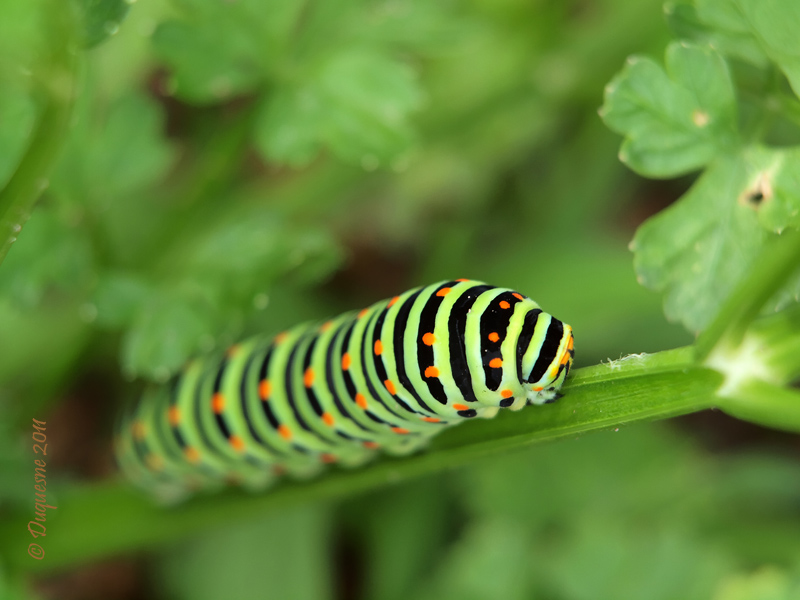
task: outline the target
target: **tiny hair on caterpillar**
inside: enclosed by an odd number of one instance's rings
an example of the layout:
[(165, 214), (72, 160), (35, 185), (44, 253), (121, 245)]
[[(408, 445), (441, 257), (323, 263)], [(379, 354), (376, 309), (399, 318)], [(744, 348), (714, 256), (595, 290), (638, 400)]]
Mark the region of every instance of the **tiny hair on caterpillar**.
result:
[(574, 359), (574, 340), (571, 327), (541, 310), (533, 300), (515, 291), (461, 278), (416, 288), (363, 309), (346, 313), (323, 323), (303, 323), (274, 336), (255, 336), (229, 348), (225, 353), (193, 360), (167, 385), (152, 388), (122, 416), (115, 441), (116, 457), (121, 469), (133, 482), (163, 499), (178, 498), (199, 490), (219, 488), (232, 482), (251, 489), (264, 489), (282, 475), (305, 479), (320, 472), (329, 462), (351, 467), (364, 464), (381, 452), (400, 456), (424, 447), (431, 437), (444, 429), (475, 417), (493, 418), (500, 408), (514, 410), (555, 401)]

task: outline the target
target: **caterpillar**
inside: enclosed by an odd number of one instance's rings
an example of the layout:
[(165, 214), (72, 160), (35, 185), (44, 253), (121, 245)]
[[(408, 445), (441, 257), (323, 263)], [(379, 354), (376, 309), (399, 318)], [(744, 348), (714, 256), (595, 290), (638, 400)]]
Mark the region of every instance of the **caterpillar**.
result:
[(534, 301), (515, 291), (461, 278), (421, 287), (320, 324), (300, 324), (273, 337), (257, 336), (233, 346), (223, 354), (192, 360), (170, 384), (149, 390), (123, 417), (116, 438), (116, 457), (121, 468), (133, 482), (165, 498), (233, 483), (259, 489), (285, 474), (301, 478), (317, 474), (328, 462), (357, 467), (381, 452), (403, 454), (414, 451), (443, 429), (475, 417), (492, 418), (501, 407), (517, 411), (526, 405), (554, 402), (574, 360), (574, 340), (571, 327), (542, 311)]

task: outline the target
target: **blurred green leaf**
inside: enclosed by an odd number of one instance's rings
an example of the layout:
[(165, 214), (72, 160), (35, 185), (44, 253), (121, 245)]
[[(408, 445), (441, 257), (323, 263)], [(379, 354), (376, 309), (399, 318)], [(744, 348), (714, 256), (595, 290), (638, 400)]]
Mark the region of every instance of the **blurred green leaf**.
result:
[(85, 96), (78, 108), (79, 122), (71, 133), (69, 141), (53, 175), (51, 188), (52, 193), (74, 205), (73, 209), (82, 212), (92, 207), (96, 210), (126, 199), (163, 178), (175, 157), (173, 149), (163, 137), (163, 117), (159, 107), (144, 95), (132, 93), (104, 107), (98, 99)]
[[(94, 267), (94, 258), (90, 242), (80, 228), (68, 226), (52, 211), (42, 209), (37, 211), (25, 228), (25, 235), (17, 242), (0, 270), (0, 289), (4, 290), (6, 296), (22, 306), (33, 307), (41, 303), (48, 292), (55, 291), (65, 292), (68, 296), (79, 298), (88, 288), (92, 282)], [(42, 260), (42, 256), (48, 256), (47, 260)]]
[(22, 578), (16, 577), (6, 572), (1, 563), (0, 566), (0, 597), (4, 600), (37, 600), (40, 596), (34, 594), (23, 581)]
[(84, 29), (83, 34), (83, 44), (87, 47), (96, 46), (109, 37), (117, 33), (122, 22), (127, 15), (131, 5), (136, 0), (79, 0), (78, 5), (82, 13)]
[[(251, 40), (236, 33), (225, 35), (223, 30), (228, 24), (223, 21), (215, 24), (219, 27), (193, 28), (184, 22), (167, 22), (160, 25), (153, 38), (157, 49), (174, 70), (173, 92), (179, 97), (198, 102), (215, 102), (253, 90), (262, 77), (257, 59), (257, 50)], [(226, 5), (234, 7), (239, 3)]]
[(285, 511), (281, 514), (254, 518), (236, 527), (213, 531), (162, 553), (158, 567), (159, 577), (167, 594), (176, 600), (249, 600), (257, 596), (285, 600), (322, 600), (333, 598), (328, 542), (330, 538), (329, 518), (326, 511), (316, 508), (300, 508)]
[(398, 157), (410, 149), (413, 135), (408, 122), (408, 114), (420, 105), (421, 92), (409, 67), (367, 48), (347, 48), (323, 59), (306, 80), (267, 99), (256, 133), (260, 149), (267, 158), (296, 165), (306, 164), (317, 154), (321, 145), (327, 146), (338, 156), (346, 161), (360, 163), (366, 168), (373, 169)]
[(601, 113), (606, 124), (613, 130), (626, 136), (620, 152), (620, 159), (639, 174), (654, 177), (673, 177), (701, 168), (721, 152), (730, 152), (736, 145), (736, 108), (734, 92), (726, 63), (714, 49), (681, 43), (671, 43), (666, 52), (666, 71), (649, 58), (631, 57), (626, 66), (606, 88), (605, 101)]
[[(660, 426), (629, 428), (594, 437), (565, 441), (506, 456), (501, 470), (493, 461), (481, 461), (463, 475), (463, 495), (474, 516), (494, 515), (530, 528), (534, 532), (547, 529), (551, 523), (568, 521), (580, 513), (589, 521), (604, 522), (616, 515), (623, 514), (633, 521), (644, 521), (653, 515), (667, 519), (673, 519), (698, 506), (695, 502), (682, 496), (682, 489), (703, 487), (703, 467), (690, 442)], [(586, 497), (594, 498), (588, 507)]]
[(665, 7), (668, 19), (679, 37), (703, 42), (712, 46), (724, 55), (738, 58), (764, 68), (769, 62), (757, 37), (752, 30), (742, 9), (742, 4), (733, 0), (697, 0), (693, 3), (668, 3)]
[(125, 327), (131, 323), (153, 292), (150, 286), (140, 277), (121, 272), (107, 272), (102, 275), (94, 292), (93, 299), (97, 312), (97, 323), (103, 326)]
[(84, 349), (88, 338), (87, 324), (80, 319), (78, 306), (69, 303), (39, 306), (36, 312), (0, 297), (0, 339), (9, 345), (13, 344), (13, 352), (5, 352), (0, 363), (0, 404), (8, 403), (8, 412), (3, 418), (10, 428), (13, 422), (22, 420), (27, 423), (29, 418), (36, 416), (32, 411), (41, 411), (43, 406), (52, 404), (60, 399), (55, 393), (63, 377), (68, 377), (75, 371), (75, 363)]
[(791, 578), (785, 570), (772, 566), (770, 567), (763, 567), (752, 572), (733, 575), (723, 580), (718, 587), (714, 596), (714, 600), (795, 600), (800, 597), (800, 578), (796, 575)]
[[(791, 84), (796, 95), (800, 97), (800, 37), (796, 34), (800, 27), (800, 6), (793, 0), (743, 0), (735, 4), (746, 20), (752, 32), (759, 40), (766, 54), (780, 66)], [(734, 0), (726, 0), (726, 4), (734, 4)]]
[(121, 362), (129, 375), (144, 375), (161, 380), (174, 373), (193, 355), (233, 342), (240, 335), (245, 312), (260, 309), (281, 277), (291, 277), (302, 285), (311, 285), (328, 276), (343, 261), (343, 252), (330, 232), (320, 228), (312, 227), (279, 212), (232, 198), (235, 207), (227, 209), (217, 220), (202, 212), (184, 228), (185, 236), (173, 238), (171, 248), (161, 251), (161, 265), (153, 273), (111, 272), (100, 278), (94, 299), (100, 325), (125, 328)]
[(365, 569), (366, 576), (364, 597), (373, 600), (399, 600), (415, 596), (420, 581), (442, 564), (440, 560), (450, 536), (450, 527), (456, 518), (452, 513), (453, 504), (457, 501), (442, 478), (428, 478), (370, 494), (350, 504), (349, 508), (358, 525), (366, 562)]
[(539, 552), (540, 570), (548, 588), (560, 589), (569, 600), (592, 600), (598, 598), (614, 598), (618, 600), (639, 600), (645, 597), (652, 600), (705, 600), (709, 598), (715, 582), (730, 569), (729, 560), (713, 545), (696, 540), (693, 534), (667, 524), (661, 528), (624, 520), (609, 522), (593, 521), (577, 515), (573, 534), (549, 552)]
[(174, 286), (152, 294), (139, 306), (134, 318), (123, 338), (121, 354), (122, 369), (131, 376), (141, 374), (162, 382), (184, 365), (188, 358), (214, 346), (215, 335), (219, 326), (217, 319), (219, 315), (214, 305), (202, 290), (192, 286)]
[(446, 600), (479, 600), (491, 598), (500, 598), (512, 600), (523, 600), (530, 597), (530, 581), (531, 561), (529, 555), (529, 542), (525, 531), (512, 522), (487, 519), (468, 527), (446, 555), (437, 557), (435, 575), (423, 583), (411, 597), (427, 600), (441, 599)]
[(219, 2), (212, 0), (181, 0), (178, 4), (186, 16), (185, 20), (171, 20), (160, 24), (153, 37), (156, 50), (173, 70), (172, 92), (180, 98), (199, 103), (212, 103), (253, 91), (270, 76), (278, 73), (289, 58), (286, 54), (292, 32), (304, 8), (304, 4), (295, 0), (244, 0), (236, 2)]

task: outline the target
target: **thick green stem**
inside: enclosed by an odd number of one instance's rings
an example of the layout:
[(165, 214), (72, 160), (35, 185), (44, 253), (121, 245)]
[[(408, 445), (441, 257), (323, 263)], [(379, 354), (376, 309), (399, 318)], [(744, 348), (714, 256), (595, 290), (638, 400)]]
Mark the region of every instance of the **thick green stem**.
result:
[(198, 497), (174, 508), (161, 508), (123, 482), (108, 482), (95, 486), (48, 487), (48, 500), (58, 508), (48, 512), (47, 537), (38, 540), (47, 554), (40, 562), (29, 557), (25, 549), (32, 540), (26, 528), (33, 514), (18, 514), (0, 527), (0, 553), (10, 566), (23, 570), (46, 570), (63, 569), (80, 562), (170, 542), (206, 528), (261, 515), (266, 511), (307, 502), (340, 498), (426, 474), (440, 472), (500, 453), (515, 450), (541, 441), (568, 438), (593, 431), (614, 429), (633, 422), (660, 419), (701, 410), (712, 406), (722, 377), (712, 370), (695, 366), (692, 347), (649, 355), (635, 355), (612, 363), (576, 370), (564, 388), (565, 398), (545, 407), (529, 407), (515, 414), (504, 410), (493, 420), (466, 423), (441, 433), (426, 452), (404, 458), (384, 458), (372, 466), (356, 470), (337, 469), (311, 482), (287, 482), (264, 494), (250, 494), (235, 490), (212, 496)]
[(800, 391), (783, 387), (765, 382), (752, 380), (743, 383), (729, 396), (718, 400), (719, 408), (732, 416), (768, 427), (794, 432), (800, 431)]

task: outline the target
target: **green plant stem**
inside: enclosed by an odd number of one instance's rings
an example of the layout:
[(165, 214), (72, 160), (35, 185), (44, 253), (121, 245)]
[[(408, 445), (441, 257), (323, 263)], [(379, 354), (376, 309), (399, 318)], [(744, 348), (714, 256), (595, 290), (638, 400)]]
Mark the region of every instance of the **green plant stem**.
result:
[(800, 391), (761, 381), (748, 381), (741, 384), (732, 395), (718, 400), (719, 408), (732, 416), (768, 427), (794, 432), (800, 431)]
[(35, 203), (48, 183), (48, 178), (64, 142), (74, 101), (77, 80), (78, 56), (74, 44), (76, 25), (70, 4), (65, 2), (52, 2), (47, 12), (48, 38), (51, 44), (40, 72), (33, 73), (39, 84), (35, 94), (40, 97), (42, 106), (26, 150), (6, 186), (0, 192), (0, 262), (1, 264), (24, 224), (28, 219)]
[(751, 271), (729, 297), (716, 318), (709, 327), (698, 339), (696, 346), (698, 361), (704, 361), (715, 348), (722, 346), (734, 348), (740, 344), (748, 327), (757, 316), (764, 305), (780, 288), (792, 274), (800, 268), (800, 233), (793, 230), (787, 230), (764, 248), (753, 264)]
[(47, 536), (38, 540), (47, 553), (41, 562), (28, 557), (27, 546), (33, 541), (26, 528), (34, 513), (17, 514), (0, 526), (0, 554), (12, 568), (34, 571), (63, 569), (85, 561), (171, 542), (209, 527), (240, 521), (294, 504), (341, 498), (423, 475), (435, 473), (542, 441), (572, 437), (593, 431), (613, 429), (634, 422), (661, 419), (698, 411), (712, 406), (722, 378), (716, 371), (694, 365), (692, 347), (647, 355), (636, 355), (614, 362), (576, 370), (564, 387), (565, 396), (553, 405), (530, 407), (516, 413), (502, 411), (495, 419), (464, 424), (445, 431), (433, 440), (427, 452), (401, 458), (385, 457), (372, 466), (354, 470), (337, 469), (311, 482), (287, 481), (265, 494), (249, 494), (235, 489), (211, 496), (201, 496), (171, 508), (159, 507), (122, 481), (60, 488), (55, 482), (48, 486), (48, 498), (57, 509), (48, 511)]

